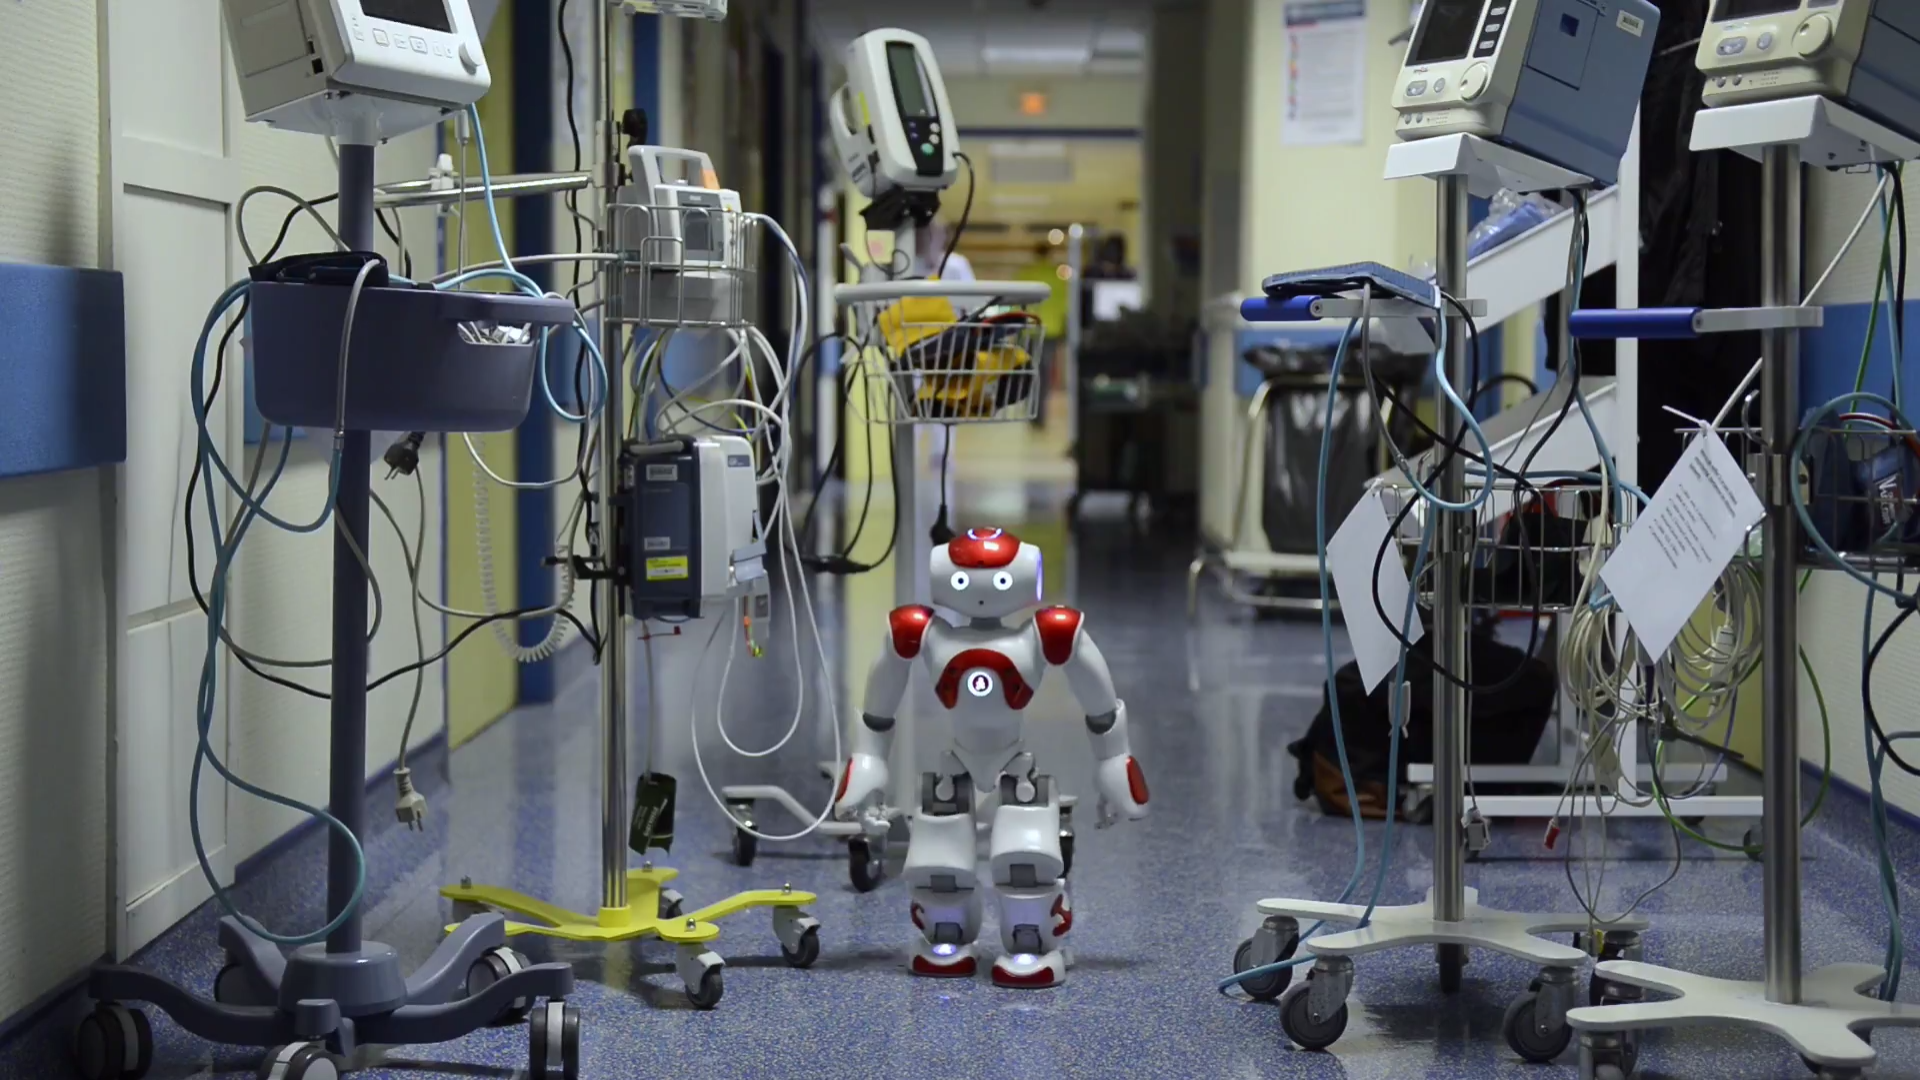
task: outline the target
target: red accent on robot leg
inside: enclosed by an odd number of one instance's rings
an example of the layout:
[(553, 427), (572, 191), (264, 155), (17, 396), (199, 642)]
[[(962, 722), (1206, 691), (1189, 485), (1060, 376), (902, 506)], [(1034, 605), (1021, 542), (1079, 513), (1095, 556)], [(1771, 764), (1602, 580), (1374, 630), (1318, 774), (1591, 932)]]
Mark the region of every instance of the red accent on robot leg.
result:
[(915, 927), (923, 932), (926, 930), (924, 919), (924, 909), (917, 903), (910, 904), (910, 917), (912, 922)]
[(1143, 772), (1135, 759), (1129, 756), (1127, 762), (1127, 774), (1129, 793), (1137, 804), (1144, 805), (1148, 803), (1149, 793)]
[(908, 605), (894, 609), (889, 616), (890, 628), (894, 650), (902, 659), (912, 659), (918, 656), (926, 630), (931, 623), (933, 616), (932, 608), (921, 605)]
[(1072, 655), (1074, 645), (1083, 617), (1081, 612), (1064, 606), (1051, 606), (1038, 611), (1033, 618), (1041, 641), (1043, 653), (1048, 663), (1055, 666), (1066, 664)]
[(1026, 682), (1012, 659), (1002, 653), (988, 649), (968, 649), (959, 653), (947, 664), (936, 682), (935, 691), (937, 697), (946, 708), (951, 709), (956, 705), (962, 677), (966, 671), (981, 668), (990, 670), (1000, 676), (1008, 707), (1021, 711), (1032, 699), (1035, 692)]
[(853, 769), (853, 762), (850, 757), (843, 768), (842, 775), (834, 799), (836, 803), (844, 799), (848, 789)]
[(1021, 543), (1018, 537), (999, 529), (970, 529), (965, 536), (955, 538), (948, 543), (948, 557), (955, 567), (966, 569), (995, 569), (1011, 565), (1018, 553)]
[(1066, 936), (1073, 924), (1072, 910), (1064, 892), (1056, 898), (1051, 911), (1056, 919), (1052, 934), (1056, 939)]

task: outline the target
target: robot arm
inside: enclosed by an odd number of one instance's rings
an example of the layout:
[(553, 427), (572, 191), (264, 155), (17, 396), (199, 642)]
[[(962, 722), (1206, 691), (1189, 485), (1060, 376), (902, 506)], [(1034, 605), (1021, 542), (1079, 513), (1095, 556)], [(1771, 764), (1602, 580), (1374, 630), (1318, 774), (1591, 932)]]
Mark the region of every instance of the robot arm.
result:
[(1069, 608), (1045, 608), (1035, 617), (1047, 663), (1064, 668), (1074, 696), (1083, 709), (1096, 760), (1096, 784), (1100, 798), (1100, 823), (1105, 826), (1121, 815), (1132, 821), (1145, 817), (1147, 812), (1148, 791), (1143, 772), (1131, 754), (1125, 703), (1116, 697), (1110, 670), (1099, 649), (1081, 627), (1082, 614)]
[(919, 654), (926, 631), (932, 620), (932, 609), (921, 606), (900, 607), (891, 614), (889, 631), (869, 675), (862, 715), (852, 732), (850, 759), (843, 770), (834, 802), (837, 816), (852, 817), (862, 802), (888, 785), (887, 762), (897, 713), (908, 689), (913, 663)]

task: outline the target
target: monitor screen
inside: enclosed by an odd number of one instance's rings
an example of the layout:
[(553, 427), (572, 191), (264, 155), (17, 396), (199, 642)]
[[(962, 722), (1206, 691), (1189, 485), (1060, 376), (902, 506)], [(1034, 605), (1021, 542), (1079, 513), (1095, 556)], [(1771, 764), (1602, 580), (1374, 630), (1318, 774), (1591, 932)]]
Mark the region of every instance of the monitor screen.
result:
[(453, 28), (445, 0), (361, 0), (362, 11), (367, 16), (443, 32), (451, 32)]
[(1794, 11), (1800, 7), (1800, 0), (1717, 0), (1713, 14), (1713, 21), (1735, 20), (1748, 17)]
[(1471, 48), (1480, 25), (1485, 0), (1428, 0), (1419, 33), (1409, 52), (1406, 64), (1414, 67), (1464, 58)]
[(886, 45), (888, 64), (898, 106), (903, 117), (928, 117), (934, 114), (931, 92), (914, 46), (905, 42), (891, 42)]

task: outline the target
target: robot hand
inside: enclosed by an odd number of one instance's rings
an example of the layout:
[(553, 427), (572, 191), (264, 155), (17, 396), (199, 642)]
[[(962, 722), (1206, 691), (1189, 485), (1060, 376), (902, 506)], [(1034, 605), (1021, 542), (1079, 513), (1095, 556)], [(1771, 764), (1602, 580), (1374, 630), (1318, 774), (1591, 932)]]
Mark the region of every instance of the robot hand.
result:
[(1147, 816), (1148, 791), (1142, 770), (1131, 754), (1104, 759), (1097, 763), (1095, 780), (1099, 796), (1097, 828), (1106, 828), (1123, 817), (1128, 820), (1138, 820)]
[(884, 757), (856, 752), (848, 760), (835, 801), (835, 816), (842, 820), (851, 820), (857, 816), (861, 804), (872, 795), (884, 789), (888, 782), (888, 769)]

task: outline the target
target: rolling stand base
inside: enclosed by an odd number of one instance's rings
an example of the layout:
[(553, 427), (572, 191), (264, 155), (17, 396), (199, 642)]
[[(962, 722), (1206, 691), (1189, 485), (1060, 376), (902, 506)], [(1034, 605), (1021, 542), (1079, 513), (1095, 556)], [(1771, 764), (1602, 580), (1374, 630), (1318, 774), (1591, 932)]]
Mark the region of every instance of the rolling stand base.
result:
[[(1802, 1000), (1798, 1005), (1768, 1002), (1763, 982), (1721, 979), (1630, 961), (1601, 963), (1597, 970), (1610, 982), (1677, 996), (1667, 1000), (1578, 1008), (1568, 1013), (1567, 1022), (1583, 1033), (1617, 1033), (1694, 1026), (1732, 1026), (1760, 1029), (1787, 1041), (1810, 1065), (1843, 1077), (1873, 1065), (1877, 1052), (1858, 1034), (1876, 1027), (1920, 1027), (1920, 1005), (1880, 1001), (1865, 994), (1880, 984), (1886, 972), (1875, 964), (1839, 963), (1806, 974), (1802, 981)], [(1595, 1075), (1583, 1069), (1583, 1079)]]
[(503, 974), (495, 974), (488, 961), (505, 952), (506, 924), (498, 915), (481, 915), (459, 924), (412, 977), (402, 977), (396, 952), (371, 941), (353, 954), (328, 954), (321, 945), (302, 948), (288, 956), (232, 916), (221, 920), (218, 939), (228, 959), (211, 1001), (145, 969), (121, 965), (97, 967), (88, 981), (88, 993), (100, 1004), (82, 1021), (76, 1035), (76, 1062), (85, 1080), (135, 1080), (151, 1064), (152, 1028), (128, 1003), (143, 1002), (155, 1006), (186, 1031), (210, 1042), (268, 1048), (268, 1066), (288, 1078), (329, 1076), (371, 1063), (370, 1047), (447, 1042), (496, 1024), (522, 1021), (535, 1000), (562, 1002), (573, 990), (573, 972), (565, 963), (530, 965), (516, 955)]
[[(1541, 972), (1520, 1000), (1525, 1024), (1515, 1048), (1531, 1060), (1546, 1060), (1558, 1054), (1572, 1040), (1565, 1018), (1574, 1004), (1574, 973), (1590, 959), (1587, 951), (1540, 937), (1548, 933), (1585, 934), (1592, 922), (1587, 914), (1529, 914), (1501, 912), (1479, 906), (1476, 889), (1466, 888), (1463, 920), (1443, 921), (1435, 918), (1431, 890), (1425, 903), (1375, 908), (1368, 926), (1302, 940), (1297, 947), (1317, 957), (1305, 983), (1296, 982), (1286, 990), (1287, 997), (1314, 994), (1328, 999), (1327, 985), (1335, 985), (1342, 1000), (1351, 981), (1351, 958), (1375, 951), (1421, 945), (1435, 945), (1444, 992), (1457, 991), (1468, 948), (1484, 948), (1539, 965)], [(1298, 933), (1301, 921), (1316, 920), (1338, 923), (1359, 923), (1366, 910), (1365, 906), (1300, 900), (1268, 899), (1255, 904), (1261, 915), (1288, 921), (1281, 934)], [(1333, 1017), (1338, 1001), (1325, 1000), (1310, 1008), (1300, 1003), (1301, 1016)], [(1638, 934), (1648, 926), (1645, 919), (1628, 918), (1610, 927), (1611, 932)], [(1332, 1041), (1310, 1033), (1300, 1044), (1316, 1049)]]
[(506, 912), (532, 921), (504, 921), (504, 935), (534, 934), (580, 942), (614, 942), (656, 937), (677, 947), (676, 969), (693, 1004), (703, 1010), (717, 1005), (723, 992), (721, 957), (705, 946), (720, 935), (716, 921), (752, 908), (771, 908), (775, 933), (787, 964), (799, 968), (809, 967), (819, 956), (819, 922), (801, 908), (817, 899), (816, 894), (786, 888), (743, 891), (696, 910), (683, 913), (680, 895), (661, 886), (678, 876), (678, 870), (648, 866), (628, 871), (628, 907), (600, 909), (595, 916), (578, 913), (509, 889), (465, 883), (440, 890), (454, 904), (455, 914), (490, 911)]

